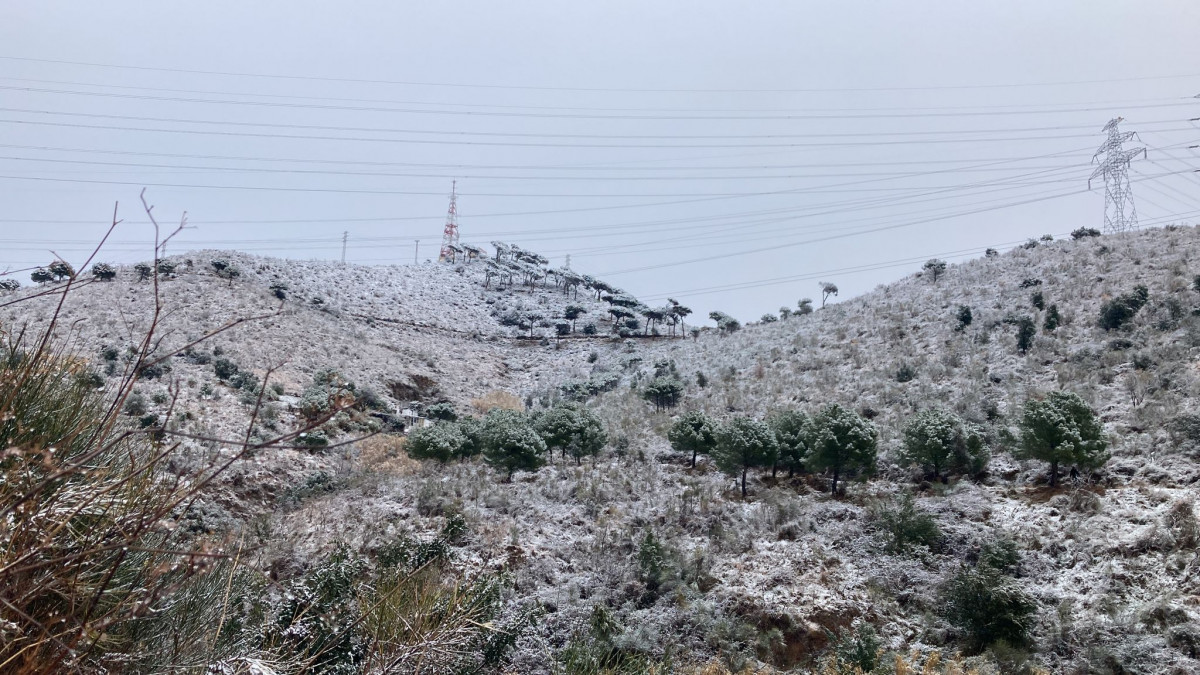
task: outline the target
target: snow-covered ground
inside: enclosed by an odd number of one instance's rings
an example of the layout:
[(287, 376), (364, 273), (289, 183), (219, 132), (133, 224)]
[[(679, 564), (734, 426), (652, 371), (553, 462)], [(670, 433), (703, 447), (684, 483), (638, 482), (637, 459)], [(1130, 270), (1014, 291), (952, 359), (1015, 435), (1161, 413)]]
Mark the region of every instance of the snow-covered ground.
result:
[[(889, 649), (953, 649), (952, 635), (937, 614), (939, 584), (987, 540), (1010, 536), (1023, 552), (1018, 583), (1038, 601), (1035, 659), (1054, 672), (1200, 672), (1200, 556), (1168, 514), (1194, 508), (1200, 469), (1191, 442), (1172, 431), (1172, 420), (1200, 412), (1200, 319), (1191, 314), (1200, 301), (1191, 279), (1200, 272), (1200, 230), (1185, 227), (1118, 237), (1051, 242), (953, 266), (937, 281), (919, 274), (804, 316), (746, 327), (731, 336), (707, 329), (696, 339), (612, 339), (604, 321), (597, 338), (555, 340), (548, 326), (534, 326), (540, 341), (497, 319), (519, 307), (555, 319), (569, 301), (587, 307), (586, 321), (599, 321), (608, 307), (581, 289), (578, 302), (551, 284), (500, 290), (484, 281), (481, 264), (366, 267), (269, 259), (211, 250), (176, 256), (178, 275), (162, 282), (164, 346), (179, 345), (238, 316), (270, 315), (220, 334), (205, 346), (261, 376), (272, 366), (285, 396), (299, 396), (317, 371), (330, 368), (397, 407), (413, 392), (469, 410), (471, 400), (504, 390), (537, 407), (555, 401), (561, 385), (605, 371), (622, 375), (622, 385), (590, 402), (605, 421), (613, 444), (594, 464), (558, 464), (507, 483), (480, 462), (425, 466), (404, 458), (379, 463), (368, 449), (323, 452), (277, 451), (236, 464), (213, 495), (212, 518), (234, 524), (266, 511), (273, 524), (263, 555), (299, 568), (341, 540), (370, 551), (404, 532), (429, 537), (452, 511), (464, 513), (471, 528), (455, 559), (465, 571), (509, 570), (516, 597), (540, 600), (547, 611), (539, 625), (519, 643), (516, 672), (540, 672), (598, 602), (614, 610), (627, 648), (661, 655), (669, 649), (707, 656), (739, 650), (784, 665), (809, 662), (827, 643), (825, 632), (864, 618), (876, 626)], [(749, 500), (705, 461), (693, 471), (672, 454), (664, 436), (673, 412), (689, 409), (758, 416), (787, 406), (810, 411), (834, 401), (870, 416), (880, 432), (880, 475), (833, 500), (819, 478), (752, 476)], [(1028, 396), (1058, 388), (1078, 392), (1102, 415), (1114, 456), (1092, 482), (1045, 488), (1045, 464), (1012, 460), (1006, 441)], [(986, 478), (930, 485), (896, 461), (904, 421), (916, 411), (942, 406), (986, 428), (994, 457)], [(101, 346), (127, 347), (146, 329), (154, 295), (126, 269), (115, 282), (86, 285), (70, 296), (62, 325), (76, 331), (80, 353), (102, 367)], [(182, 426), (222, 437), (242, 431), (249, 406), (206, 365), (175, 357), (167, 377), (140, 385), (151, 400), (173, 380), (181, 386), (179, 410), (194, 413)], [(936, 516), (945, 546), (908, 555), (885, 553), (873, 513), (904, 490), (914, 492), (918, 506)], [(631, 388), (663, 360), (673, 361), (688, 385), (679, 410), (659, 414)], [(636, 552), (647, 531), (664, 543), (676, 572), (670, 591), (651, 596), (637, 576)], [(1101, 302), (1145, 284), (1150, 299), (1127, 330), (1106, 332), (1096, 326)], [(44, 321), (53, 305), (44, 299), (0, 308), (0, 327)], [(1013, 319), (1031, 317), (1039, 331), (1028, 354), (1018, 354)], [(1035, 291), (1063, 317), (1053, 333), (1042, 329), (1046, 311), (1032, 306)], [(230, 259), (243, 273), (231, 283), (214, 275), (210, 260)], [(330, 476), (331, 490), (302, 491), (318, 475)], [(963, 304), (974, 319), (960, 331), (957, 316)], [(298, 421), (280, 405), (280, 429)], [(916, 372), (908, 382), (895, 377), (903, 364)], [(282, 303), (270, 287), (287, 285)]]

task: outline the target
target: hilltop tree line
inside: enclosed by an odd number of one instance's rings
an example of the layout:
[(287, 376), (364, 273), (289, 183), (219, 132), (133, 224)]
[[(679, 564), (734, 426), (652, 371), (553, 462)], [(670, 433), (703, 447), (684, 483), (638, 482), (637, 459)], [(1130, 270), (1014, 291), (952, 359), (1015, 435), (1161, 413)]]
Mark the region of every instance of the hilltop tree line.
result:
[[(659, 335), (659, 329), (665, 329), (670, 336), (684, 335), (686, 330), (685, 320), (693, 311), (672, 298), (658, 308), (647, 305), (623, 289), (587, 274), (579, 273), (566, 267), (550, 268), (548, 258), (515, 245), (494, 240), (495, 255), (488, 258), (479, 247), (468, 246), (456, 247), (466, 264), (482, 259), (484, 288), (491, 288), (494, 282), (497, 289), (527, 288), (530, 293), (540, 286), (546, 288), (551, 282), (569, 298), (569, 303), (553, 317), (541, 308), (515, 310), (501, 317), (502, 324), (516, 326), (533, 336), (537, 327), (553, 328), (557, 336), (567, 336), (577, 332), (579, 320), (589, 313), (588, 308), (578, 302), (581, 289), (589, 296), (608, 305), (606, 314), (612, 324), (612, 333), (627, 337), (637, 335)], [(592, 336), (598, 332), (593, 321), (582, 326), (582, 333)]]

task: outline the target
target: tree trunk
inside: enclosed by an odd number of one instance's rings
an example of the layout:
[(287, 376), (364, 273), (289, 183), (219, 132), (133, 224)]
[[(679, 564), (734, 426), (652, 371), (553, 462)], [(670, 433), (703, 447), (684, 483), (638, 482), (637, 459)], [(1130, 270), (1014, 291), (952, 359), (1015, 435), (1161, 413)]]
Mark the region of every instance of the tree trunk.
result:
[(836, 497), (837, 489), (837, 485), (839, 478), (839, 470), (835, 469), (833, 473), (832, 485), (831, 490), (831, 495)]
[(1051, 461), (1050, 482), (1050, 487), (1057, 487), (1058, 469), (1058, 461), (1056, 460)]
[(741, 489), (743, 500), (747, 494), (746, 484), (746, 480), (747, 468), (744, 464), (743, 468), (741, 480)]
[(696, 462), (698, 451), (694, 448), (693, 451), (691, 462), (691, 467), (694, 468), (696, 464)]
[(776, 479), (777, 473), (778, 463), (776, 462), (772, 464), (772, 479)]

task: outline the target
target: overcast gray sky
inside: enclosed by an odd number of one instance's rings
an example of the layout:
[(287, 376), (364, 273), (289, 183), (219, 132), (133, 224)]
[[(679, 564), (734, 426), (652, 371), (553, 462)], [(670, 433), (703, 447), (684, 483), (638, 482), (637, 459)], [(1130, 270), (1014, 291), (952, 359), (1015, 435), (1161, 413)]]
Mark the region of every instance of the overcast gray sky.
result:
[(1189, 120), (1200, 116), (1200, 4), (1193, 0), (942, 2), (324, 2), (105, 3), (7, 0), (0, 36), (0, 268), (48, 263), (51, 249), (74, 261), (103, 230), (117, 199), (126, 222), (104, 259), (125, 262), (149, 258), (148, 233), (136, 199), (142, 185), (166, 222), (187, 210), (191, 225), (174, 248), (223, 247), (297, 258), (338, 258), (343, 230), (349, 233), (348, 261), (411, 264), (417, 238), (422, 260), (437, 254), (451, 180), (457, 178), (463, 242), (513, 241), (605, 279), (656, 305), (669, 294), (702, 313), (718, 308), (748, 320), (816, 293), (819, 279), (838, 283), (845, 298), (915, 270), (929, 256), (958, 260), (1045, 234), (1102, 225), (1103, 191), (1086, 192), (1091, 159), (1106, 121), (1119, 114), (1150, 150), (1130, 174), (1142, 223), (1193, 222), (1200, 208), (1200, 126)]

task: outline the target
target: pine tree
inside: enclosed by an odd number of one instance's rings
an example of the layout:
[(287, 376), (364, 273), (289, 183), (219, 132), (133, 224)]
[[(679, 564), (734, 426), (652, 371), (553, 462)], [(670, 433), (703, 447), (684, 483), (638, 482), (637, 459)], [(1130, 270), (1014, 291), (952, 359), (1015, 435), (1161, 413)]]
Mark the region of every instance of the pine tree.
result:
[(91, 271), (92, 276), (101, 281), (110, 281), (116, 277), (116, 270), (110, 265), (106, 263), (98, 263), (93, 264)]
[(986, 459), (982, 435), (976, 430), (951, 413), (941, 409), (931, 409), (916, 413), (903, 430), (904, 448), (902, 457), (906, 462), (932, 470), (935, 479), (940, 478), (944, 470), (956, 469), (963, 470), (979, 470)]
[(745, 417), (737, 417), (720, 427), (716, 434), (717, 443), (712, 455), (717, 465), (725, 473), (736, 477), (740, 471), (741, 492), (743, 497), (747, 495), (746, 479), (748, 468), (772, 466), (778, 460), (778, 445), (771, 427), (764, 422)]
[(492, 465), (507, 471), (507, 479), (510, 480), (516, 470), (536, 470), (545, 464), (546, 443), (532, 426), (524, 414), (512, 410), (494, 409), (485, 417), (480, 434), (481, 447), (486, 461)]
[(669, 430), (667, 436), (673, 448), (678, 452), (691, 452), (691, 466), (695, 467), (697, 456), (701, 454), (710, 454), (715, 446), (716, 438), (717, 424), (701, 411), (688, 411), (679, 417)]
[(1107, 444), (1102, 427), (1095, 413), (1081, 397), (1072, 392), (1055, 391), (1049, 394), (1043, 399), (1033, 399), (1026, 402), (1020, 425), (1020, 445), (1017, 454), (1020, 459), (1036, 459), (1050, 463), (1050, 486), (1057, 486), (1059, 464), (1066, 463), (1086, 469), (1099, 467), (1108, 460)]
[(924, 264), (923, 269), (926, 272), (931, 276), (931, 281), (936, 282), (946, 271), (947, 267), (947, 263), (942, 260), (934, 258), (929, 260)]
[(791, 410), (785, 410), (770, 416), (767, 421), (772, 428), (779, 446), (779, 460), (788, 467), (789, 478), (794, 476), (797, 471), (803, 471), (805, 461), (810, 451), (812, 431), (810, 418), (803, 412)]
[(838, 482), (843, 475), (857, 472), (869, 474), (875, 471), (877, 448), (877, 432), (874, 425), (853, 412), (835, 404), (830, 404), (814, 417), (812, 442), (809, 463), (814, 470), (827, 470), (832, 472), (831, 494), (836, 494)]
[(563, 460), (569, 453), (579, 464), (582, 457), (597, 455), (607, 442), (607, 438), (600, 420), (592, 411), (577, 404), (562, 404), (540, 415), (534, 425), (550, 452), (557, 448), (561, 449)]
[(443, 463), (447, 462), (460, 454), (460, 450), (466, 443), (466, 439), (457, 425), (453, 423), (440, 423), (414, 429), (407, 437), (405, 447), (408, 455), (415, 459), (433, 459)]

